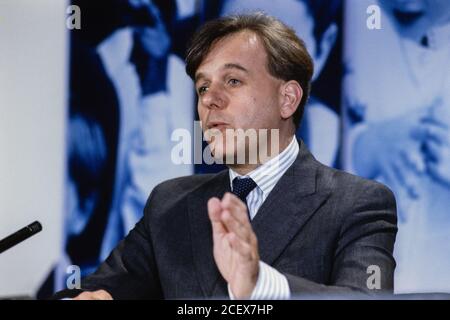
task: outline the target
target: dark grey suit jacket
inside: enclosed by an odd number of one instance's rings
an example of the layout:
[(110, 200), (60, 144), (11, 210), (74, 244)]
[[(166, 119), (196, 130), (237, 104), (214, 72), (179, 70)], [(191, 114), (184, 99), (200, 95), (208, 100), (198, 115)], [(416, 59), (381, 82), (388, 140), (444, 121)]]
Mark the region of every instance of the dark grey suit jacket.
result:
[[(367, 283), (370, 276), (366, 269), (372, 264), (380, 268), (381, 291), (392, 293), (395, 263), (392, 253), (397, 230), (396, 207), (394, 196), (388, 188), (376, 182), (367, 180), (324, 166), (314, 159), (300, 140), (300, 151), (296, 160), (278, 182), (261, 207), (251, 223), (254, 231), (257, 235), (261, 260), (277, 269), (287, 277), (292, 295), (327, 295), (332, 294), (375, 293), (380, 291), (368, 289)], [(135, 299), (228, 298), (227, 287), (216, 266), (213, 257), (212, 231), (207, 212), (207, 201), (212, 197), (222, 197), (230, 188), (229, 175), (227, 170), (214, 175), (197, 175), (170, 180), (160, 184), (152, 191), (144, 211), (144, 216), (95, 273), (82, 280), (82, 290), (106, 289), (115, 299)], [(73, 296), (76, 292), (69, 293), (65, 291), (56, 296)]]

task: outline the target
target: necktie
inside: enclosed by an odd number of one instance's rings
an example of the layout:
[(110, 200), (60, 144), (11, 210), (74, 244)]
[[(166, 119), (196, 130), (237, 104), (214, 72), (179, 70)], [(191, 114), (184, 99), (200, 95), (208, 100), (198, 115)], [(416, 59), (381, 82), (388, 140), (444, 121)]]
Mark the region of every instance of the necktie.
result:
[(251, 218), (247, 203), (246, 198), (248, 195), (257, 185), (251, 178), (241, 178), (238, 177), (234, 178), (232, 183), (233, 187), (232, 193), (239, 197), (247, 206), (248, 216), (249, 214), (249, 218), (251, 221)]

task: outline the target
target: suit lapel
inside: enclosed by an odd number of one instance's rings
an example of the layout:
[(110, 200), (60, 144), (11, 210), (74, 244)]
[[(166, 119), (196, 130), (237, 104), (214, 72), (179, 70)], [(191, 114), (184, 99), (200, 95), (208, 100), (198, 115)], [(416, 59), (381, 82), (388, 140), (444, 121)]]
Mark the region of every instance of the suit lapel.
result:
[(314, 213), (328, 198), (329, 191), (325, 189), (318, 191), (317, 184), (317, 176), (319, 168), (318, 164), (300, 140), (300, 149), (299, 154), (294, 163), (286, 172), (278, 182), (261, 207), (252, 222), (252, 226), (258, 240), (260, 257), (261, 260), (270, 265), (274, 263), (295, 236)]
[(226, 285), (215, 263), (213, 255), (212, 229), (207, 210), (207, 202), (212, 197), (222, 198), (225, 192), (230, 192), (229, 171), (225, 170), (214, 177), (199, 188), (194, 192), (190, 194), (188, 201), (188, 206), (190, 226), (192, 240), (194, 263), (196, 269), (199, 276), (199, 281), (205, 297), (218, 296), (228, 297)]

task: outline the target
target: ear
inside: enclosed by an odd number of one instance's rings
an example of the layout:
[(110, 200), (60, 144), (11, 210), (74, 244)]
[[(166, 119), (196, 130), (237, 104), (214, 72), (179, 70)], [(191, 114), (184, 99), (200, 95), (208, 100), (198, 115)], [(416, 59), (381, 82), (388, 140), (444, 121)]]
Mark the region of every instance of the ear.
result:
[(286, 119), (290, 118), (294, 114), (298, 107), (303, 96), (303, 91), (299, 83), (294, 80), (292, 80), (285, 83), (281, 86), (281, 98), (282, 100), (280, 106), (280, 114), (282, 119)]
[(324, 33), (320, 42), (320, 55), (316, 55), (314, 58), (314, 68), (313, 81), (318, 77), (324, 66), (335, 43), (337, 38), (338, 33), (338, 29), (337, 25), (333, 22), (327, 29)]

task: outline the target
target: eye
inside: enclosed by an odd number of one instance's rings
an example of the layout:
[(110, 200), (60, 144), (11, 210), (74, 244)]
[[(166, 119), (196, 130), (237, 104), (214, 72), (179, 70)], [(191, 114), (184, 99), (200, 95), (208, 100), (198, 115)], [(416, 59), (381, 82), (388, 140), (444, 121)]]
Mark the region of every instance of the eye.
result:
[(198, 94), (201, 95), (202, 95), (207, 92), (208, 88), (207, 86), (202, 86), (198, 88)]
[(237, 86), (242, 83), (241, 82), (241, 81), (237, 79), (231, 79), (227, 82), (232, 86)]

